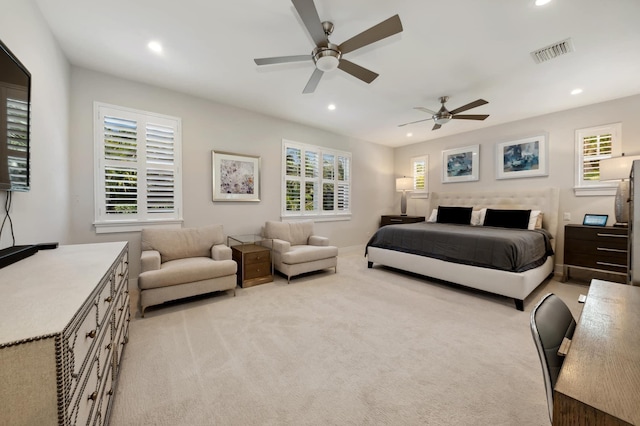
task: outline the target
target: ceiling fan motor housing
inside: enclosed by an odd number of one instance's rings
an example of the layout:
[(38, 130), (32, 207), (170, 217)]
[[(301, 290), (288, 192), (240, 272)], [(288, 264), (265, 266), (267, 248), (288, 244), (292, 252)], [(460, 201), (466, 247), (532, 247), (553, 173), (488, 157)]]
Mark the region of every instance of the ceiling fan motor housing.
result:
[(337, 45), (332, 43), (328, 43), (326, 47), (324, 46), (319, 46), (315, 48), (312, 53), (314, 62), (317, 68), (325, 72), (334, 70), (338, 67), (340, 58), (341, 58), (341, 53)]

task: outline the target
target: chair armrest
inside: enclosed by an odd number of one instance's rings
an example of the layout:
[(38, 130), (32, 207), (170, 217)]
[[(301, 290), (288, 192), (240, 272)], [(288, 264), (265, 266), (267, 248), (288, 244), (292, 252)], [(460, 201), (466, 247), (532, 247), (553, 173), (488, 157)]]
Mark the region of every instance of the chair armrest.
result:
[(232, 260), (232, 252), (231, 248), (223, 244), (217, 244), (212, 247), (211, 251), (211, 255), (212, 259), (217, 260)]
[(326, 237), (311, 235), (308, 240), (309, 244), (309, 245), (320, 246), (328, 246), (329, 244), (329, 239)]
[(161, 262), (161, 257), (159, 252), (155, 250), (147, 250), (141, 252), (141, 273), (153, 270), (159, 270)]
[(285, 253), (289, 251), (291, 247), (291, 246), (290, 242), (283, 240), (277, 239), (273, 239), (273, 244), (272, 249), (277, 252), (281, 253)]

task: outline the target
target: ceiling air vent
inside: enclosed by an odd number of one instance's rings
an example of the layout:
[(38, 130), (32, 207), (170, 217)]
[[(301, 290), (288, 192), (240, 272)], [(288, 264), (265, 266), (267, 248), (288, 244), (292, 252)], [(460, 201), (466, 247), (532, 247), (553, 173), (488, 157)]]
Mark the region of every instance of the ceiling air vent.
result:
[(573, 44), (570, 38), (564, 40), (545, 47), (530, 53), (536, 63), (542, 63), (560, 56), (574, 51)]

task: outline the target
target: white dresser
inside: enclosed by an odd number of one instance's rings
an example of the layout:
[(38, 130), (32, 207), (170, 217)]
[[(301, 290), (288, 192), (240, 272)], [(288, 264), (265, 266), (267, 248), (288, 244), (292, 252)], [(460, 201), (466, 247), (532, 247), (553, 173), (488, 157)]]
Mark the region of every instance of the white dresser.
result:
[(60, 246), (53, 250), (45, 250), (0, 270), (0, 425), (101, 425), (107, 423), (117, 379), (123, 349), (128, 339), (128, 328), (130, 317), (128, 286), (128, 247), (126, 242)]

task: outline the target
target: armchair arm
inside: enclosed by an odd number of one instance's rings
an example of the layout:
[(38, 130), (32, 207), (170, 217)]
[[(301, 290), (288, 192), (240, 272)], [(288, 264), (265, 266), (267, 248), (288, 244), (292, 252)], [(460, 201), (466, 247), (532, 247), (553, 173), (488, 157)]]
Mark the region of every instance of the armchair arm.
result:
[(273, 241), (273, 245), (272, 247), (274, 251), (281, 253), (285, 253), (289, 251), (291, 247), (291, 246), (290, 242), (284, 240), (276, 239), (275, 238), (271, 241)]
[(160, 269), (161, 259), (160, 253), (155, 250), (147, 250), (141, 252), (141, 273), (153, 270), (157, 270)]
[(211, 251), (211, 255), (212, 259), (217, 260), (232, 260), (232, 252), (231, 248), (223, 244), (217, 244), (212, 247)]
[(328, 246), (329, 244), (329, 239), (326, 237), (311, 235), (308, 240), (309, 244), (309, 245), (320, 246)]

